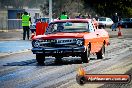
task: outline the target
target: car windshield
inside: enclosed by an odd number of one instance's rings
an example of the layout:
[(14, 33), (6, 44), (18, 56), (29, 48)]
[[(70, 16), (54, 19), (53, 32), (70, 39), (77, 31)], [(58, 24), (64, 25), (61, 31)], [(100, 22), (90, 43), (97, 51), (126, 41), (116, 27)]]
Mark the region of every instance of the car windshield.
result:
[(99, 21), (106, 21), (106, 18), (99, 18)]
[(56, 23), (52, 23), (48, 26), (46, 34), (47, 32), (48, 34), (51, 33), (66, 32), (84, 32), (88, 31), (88, 23), (76, 22), (60, 22), (58, 23), (57, 21)]
[(35, 19), (35, 23), (41, 20), (39, 19)]
[(49, 18), (42, 18), (41, 21), (44, 22), (49, 22)]

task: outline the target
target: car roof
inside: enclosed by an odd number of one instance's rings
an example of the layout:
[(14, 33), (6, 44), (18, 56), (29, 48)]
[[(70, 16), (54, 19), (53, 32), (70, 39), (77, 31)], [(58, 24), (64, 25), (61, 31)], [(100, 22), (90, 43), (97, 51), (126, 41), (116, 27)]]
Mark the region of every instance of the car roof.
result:
[(108, 17), (98, 17), (101, 18), (110, 18)]
[(36, 18), (39, 19), (50, 19), (46, 17), (41, 17), (43, 18)]
[(57, 20), (50, 23), (61, 22), (88, 22), (86, 23), (91, 22), (91, 19), (66, 19), (62, 20)]
[(122, 18), (123, 21), (130, 21), (132, 19), (130, 18)]

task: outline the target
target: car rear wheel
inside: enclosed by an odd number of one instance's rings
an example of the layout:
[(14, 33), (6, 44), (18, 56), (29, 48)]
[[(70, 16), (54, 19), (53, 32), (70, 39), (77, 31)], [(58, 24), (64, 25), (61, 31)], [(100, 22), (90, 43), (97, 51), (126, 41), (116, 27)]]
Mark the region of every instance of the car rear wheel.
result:
[(81, 58), (83, 63), (88, 63), (90, 59), (89, 58), (90, 54), (90, 50), (89, 46), (83, 54), (82, 52)]
[(104, 27), (103, 28), (105, 29), (106, 28), (106, 24), (102, 26)]
[(44, 64), (45, 59), (45, 55), (43, 54), (36, 54), (36, 60), (38, 63), (39, 64)]
[(105, 45), (103, 45), (100, 51), (96, 53), (97, 57), (97, 59), (103, 59), (105, 54)]

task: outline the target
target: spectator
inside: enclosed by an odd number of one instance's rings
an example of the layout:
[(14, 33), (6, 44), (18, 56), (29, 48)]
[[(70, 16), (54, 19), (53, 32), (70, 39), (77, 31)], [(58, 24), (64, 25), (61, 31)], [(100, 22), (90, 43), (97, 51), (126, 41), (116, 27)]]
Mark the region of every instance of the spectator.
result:
[(59, 18), (59, 20), (68, 19), (69, 19), (68, 15), (66, 15), (66, 12), (62, 12), (62, 13)]
[(84, 19), (86, 18), (83, 14), (81, 18)]
[(116, 12), (115, 15), (112, 16), (112, 18), (113, 22), (114, 22), (112, 31), (115, 30), (115, 32), (118, 25), (119, 18)]
[(89, 13), (88, 18), (89, 19), (91, 19), (91, 15)]
[(81, 14), (80, 13), (79, 15), (75, 17), (78, 19), (82, 18), (81, 17)]
[(96, 19), (94, 17), (92, 20), (94, 24), (96, 29), (98, 29), (98, 23)]
[(96, 13), (95, 18), (97, 22), (98, 20), (98, 15)]

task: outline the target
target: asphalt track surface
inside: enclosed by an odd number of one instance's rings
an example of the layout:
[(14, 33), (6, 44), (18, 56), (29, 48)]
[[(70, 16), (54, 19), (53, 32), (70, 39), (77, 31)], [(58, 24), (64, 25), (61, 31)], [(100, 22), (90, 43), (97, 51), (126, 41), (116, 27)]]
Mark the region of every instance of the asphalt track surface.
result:
[[(78, 85), (76, 82), (76, 75), (80, 65), (83, 67), (88, 74), (128, 74), (132, 75), (132, 30), (130, 29), (125, 29), (121, 30), (123, 35), (120, 39), (117, 35), (118, 31), (111, 31), (110, 29), (106, 29), (109, 33), (111, 38), (110, 41), (111, 45), (107, 47), (106, 46), (106, 50), (105, 59), (101, 60), (102, 59), (97, 60), (95, 55), (91, 55), (90, 57), (91, 61), (90, 62), (86, 64), (82, 64), (80, 58), (78, 57), (73, 57), (63, 58), (63, 63), (58, 64), (54, 63), (55, 58), (53, 57), (46, 57), (46, 62), (45, 60), (46, 65), (38, 65), (35, 59), (35, 55), (33, 55), (31, 51), (27, 50), (26, 52), (21, 52), (5, 55), (0, 56), (0, 88), (99, 88), (131, 88), (132, 86), (132, 82), (125, 84), (86, 84), (82, 86)], [(3, 32), (2, 31), (0, 40), (5, 41), (17, 41), (15, 40), (21, 41), (22, 35), (22, 31), (12, 32), (13, 31), (5, 33)], [(2, 36), (6, 34), (8, 34), (6, 36)]]
[(63, 58), (63, 62), (59, 64), (54, 63), (55, 58), (53, 57), (46, 57), (45, 65), (38, 65), (35, 59), (35, 55), (33, 55), (31, 51), (20, 53), (10, 55), (6, 56), (0, 57), (0, 88), (98, 88), (96, 87), (105, 88), (130, 88), (132, 87), (132, 83), (131, 82), (127, 84), (86, 84), (83, 86), (78, 85), (76, 82), (76, 76), (78, 69), (80, 65), (84, 68), (87, 73), (92, 74), (131, 74), (132, 76), (132, 38), (111, 38), (110, 40), (110, 44), (107, 48), (106, 46), (106, 51), (105, 58), (103, 59), (99, 59), (97, 60), (95, 55), (91, 55), (90, 58), (90, 62), (86, 64), (82, 63), (81, 62), (80, 57), (70, 57), (66, 58), (66, 57)]

